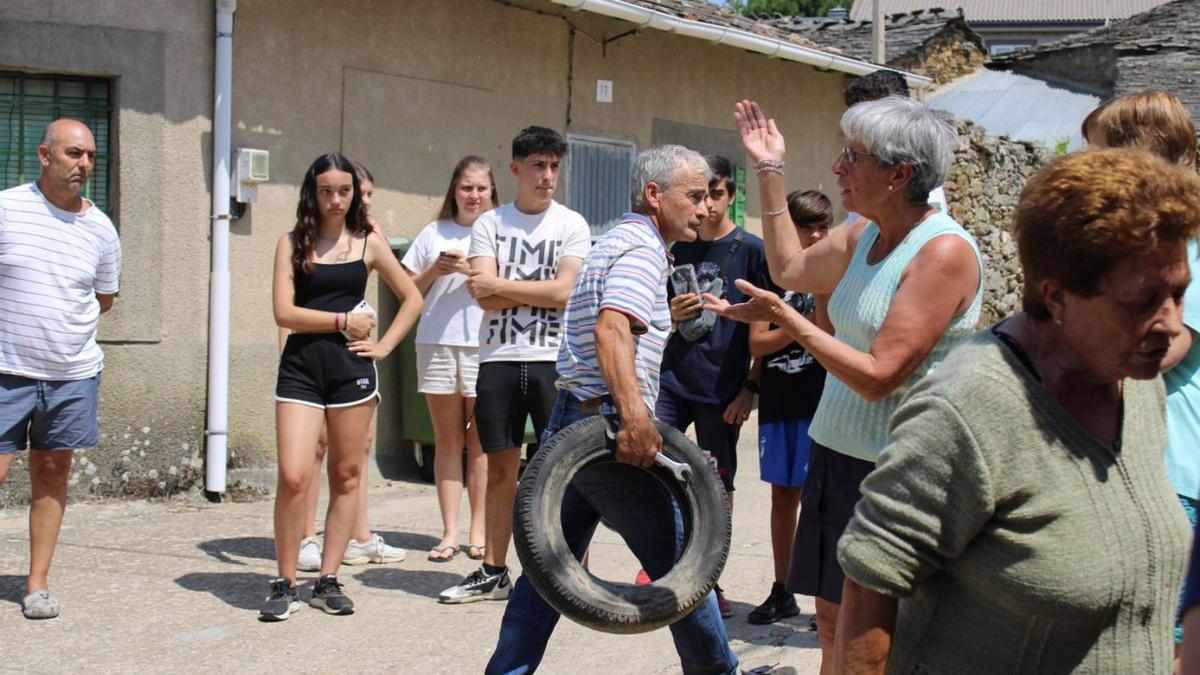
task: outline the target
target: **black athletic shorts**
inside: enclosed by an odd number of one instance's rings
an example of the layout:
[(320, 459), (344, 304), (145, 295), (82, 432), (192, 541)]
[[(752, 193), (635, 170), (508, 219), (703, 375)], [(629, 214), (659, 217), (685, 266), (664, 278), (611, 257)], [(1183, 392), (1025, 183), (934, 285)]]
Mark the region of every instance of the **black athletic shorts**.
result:
[(377, 370), (374, 360), (358, 356), (347, 349), (345, 338), (339, 334), (293, 334), (288, 337), (280, 362), (275, 395), (276, 401), (296, 403), (323, 409), (333, 407), (347, 407), (363, 403), (379, 396)]
[(837, 559), (837, 544), (853, 515), (856, 504), (861, 498), (860, 484), (874, 468), (875, 463), (845, 455), (813, 441), (811, 445), (808, 473), (801, 495), (801, 508), (786, 586), (789, 592), (817, 597), (832, 603), (841, 604), (843, 584), (845, 575)]
[(495, 361), (480, 364), (476, 384), (476, 399), (474, 415), (484, 453), (492, 453), (520, 447), (524, 444), (526, 420), (527, 416), (532, 419), (536, 438), (540, 438), (552, 412), (557, 396), (556, 381), (557, 377), (556, 364), (552, 362)]

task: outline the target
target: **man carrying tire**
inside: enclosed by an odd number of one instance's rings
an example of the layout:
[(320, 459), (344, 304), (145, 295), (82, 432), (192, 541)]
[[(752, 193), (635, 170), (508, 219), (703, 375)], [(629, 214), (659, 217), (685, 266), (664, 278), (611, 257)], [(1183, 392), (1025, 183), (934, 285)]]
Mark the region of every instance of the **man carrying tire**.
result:
[[(621, 427), (616, 437), (616, 463), (599, 464), (579, 472), (567, 490), (562, 506), (563, 535), (578, 559), (582, 557), (602, 516), (615, 526), (653, 580), (667, 574), (681, 553), (683, 534), (678, 506), (671, 502), (665, 487), (641, 468), (649, 468), (663, 443), (651, 417), (659, 391), (659, 368), (671, 321), (667, 295), (670, 254), (666, 250), (674, 241), (692, 241), (707, 212), (705, 201), (710, 173), (704, 157), (679, 145), (651, 147), (638, 155), (633, 166), (633, 210), (599, 240), (587, 255), (566, 308), (566, 336), (558, 353), (558, 397), (542, 441), (578, 420), (597, 414), (619, 417)], [(497, 647), (486, 668), (488, 674), (533, 672), (538, 666), (560, 614), (542, 599), (524, 575), (516, 583), (503, 619)], [(730, 649), (714, 592), (701, 605), (670, 627), (684, 673), (737, 673), (737, 659)]]

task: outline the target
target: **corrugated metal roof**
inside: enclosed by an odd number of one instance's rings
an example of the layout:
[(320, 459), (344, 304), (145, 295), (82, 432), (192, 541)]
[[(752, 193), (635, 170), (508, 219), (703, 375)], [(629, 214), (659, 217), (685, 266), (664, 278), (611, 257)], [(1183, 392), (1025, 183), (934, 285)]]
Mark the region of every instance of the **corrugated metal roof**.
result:
[[(969, 22), (1010, 22), (1092, 21), (1110, 19), (1123, 19), (1153, 8), (1167, 0), (951, 0), (940, 3), (936, 0), (879, 0), (884, 5), (884, 14), (904, 13), (934, 8), (940, 5), (946, 10), (953, 11), (960, 8)], [(850, 19), (858, 21), (872, 20), (873, 0), (856, 0), (850, 11)]]
[(1086, 145), (1079, 131), (1083, 118), (1100, 103), (1100, 97), (1076, 92), (1050, 84), (1044, 81), (1010, 72), (982, 69), (976, 73), (959, 79), (932, 93), (925, 101), (933, 107), (976, 122), (992, 136), (1007, 136), (1013, 140), (1043, 143), (1052, 150), (1064, 139), (1068, 140), (1068, 148), (1073, 150)]

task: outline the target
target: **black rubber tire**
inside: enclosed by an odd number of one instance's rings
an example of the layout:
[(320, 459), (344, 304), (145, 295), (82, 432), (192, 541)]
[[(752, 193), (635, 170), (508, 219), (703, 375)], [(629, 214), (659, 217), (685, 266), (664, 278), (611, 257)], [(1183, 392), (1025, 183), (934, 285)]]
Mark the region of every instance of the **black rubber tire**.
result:
[(593, 463), (614, 461), (611, 443), (605, 436), (606, 420), (596, 415), (566, 427), (553, 436), (530, 461), (519, 484), (514, 507), (514, 544), (524, 572), (542, 597), (560, 613), (578, 623), (599, 631), (622, 634), (646, 632), (674, 623), (698, 607), (718, 581), (728, 556), (731, 528), (728, 498), (722, 483), (700, 449), (679, 431), (659, 421), (655, 424), (663, 439), (663, 452), (668, 458), (688, 465), (691, 470), (686, 486), (682, 486), (667, 469), (657, 465), (647, 470), (669, 489), (681, 508), (685, 530), (684, 546), (681, 558), (667, 575), (646, 586), (601, 580), (588, 573), (572, 555), (563, 534), (560, 510), (565, 491), (575, 473)]

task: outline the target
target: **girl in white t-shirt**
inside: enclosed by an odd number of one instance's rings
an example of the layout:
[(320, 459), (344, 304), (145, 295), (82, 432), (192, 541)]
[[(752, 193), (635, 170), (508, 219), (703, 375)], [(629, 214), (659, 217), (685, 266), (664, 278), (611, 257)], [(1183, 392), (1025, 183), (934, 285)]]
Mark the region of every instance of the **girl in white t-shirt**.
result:
[(467, 556), (473, 559), (483, 559), (485, 528), (484, 514), (487, 467), (473, 419), (478, 361), (479, 331), (484, 312), (466, 289), (467, 257), (474, 221), (484, 212), (500, 205), (491, 168), (485, 159), (469, 155), (457, 163), (436, 221), (423, 228), (401, 261), (426, 299), (416, 337), (418, 390), (425, 394), (433, 423), (436, 448), (434, 471), (444, 528), (441, 540), (428, 554), (429, 561), (448, 562), (458, 553), (458, 514), (463, 486), (462, 449), (467, 448), (466, 484), (471, 511)]

